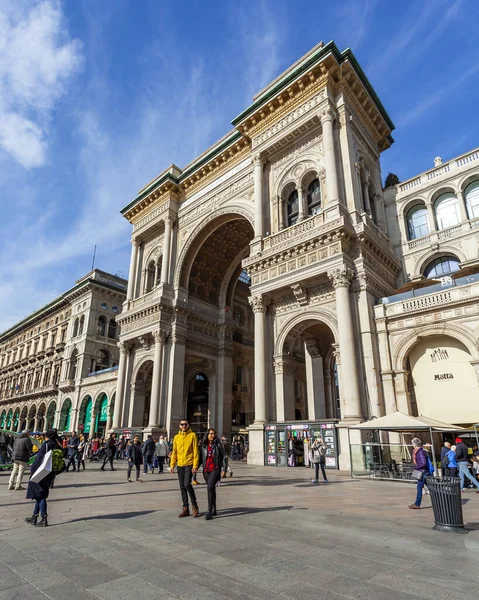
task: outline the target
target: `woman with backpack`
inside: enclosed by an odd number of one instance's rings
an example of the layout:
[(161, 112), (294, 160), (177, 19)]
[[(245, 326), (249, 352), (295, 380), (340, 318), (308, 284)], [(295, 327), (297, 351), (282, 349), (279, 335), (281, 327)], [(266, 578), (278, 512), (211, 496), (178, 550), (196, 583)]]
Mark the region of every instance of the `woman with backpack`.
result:
[[(26, 499), (35, 499), (35, 506), (33, 512), (32, 517), (25, 519), (25, 522), (40, 527), (48, 527), (47, 514), (47, 499), (49, 495), (49, 491), (54, 481), (55, 475), (54, 469), (39, 482), (32, 482), (31, 478), (42, 464), (44, 458), (48, 451), (59, 449), (57, 442), (58, 437), (56, 431), (50, 430), (46, 432), (45, 439), (40, 448), (31, 467), (30, 474), (30, 479), (27, 490)], [(37, 523), (39, 514), (41, 517), (41, 521)]]
[(312, 481), (312, 483), (317, 484), (319, 483), (319, 468), (321, 468), (322, 475), (325, 483), (329, 483), (328, 482), (325, 471), (325, 466), (326, 446), (322, 438), (316, 438), (313, 443), (311, 447), (311, 461), (314, 466), (315, 470), (315, 477)]
[(413, 438), (412, 443), (414, 447), (413, 454), (413, 460), (415, 467), (413, 474), (414, 479), (417, 475), (417, 494), (415, 503), (408, 506), (411, 509), (420, 509), (422, 498), (424, 485), (426, 484), (426, 477), (430, 472), (430, 459), (426, 451), (424, 450), (422, 442), (419, 438)]

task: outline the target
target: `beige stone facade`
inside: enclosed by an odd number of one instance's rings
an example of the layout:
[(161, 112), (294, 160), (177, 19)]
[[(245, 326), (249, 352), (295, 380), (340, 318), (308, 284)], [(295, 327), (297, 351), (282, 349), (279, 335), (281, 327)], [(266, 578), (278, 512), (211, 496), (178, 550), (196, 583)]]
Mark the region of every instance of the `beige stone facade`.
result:
[(126, 292), (127, 281), (96, 269), (78, 281), (75, 286), (5, 332), (0, 337), (0, 428), (18, 431), (27, 428), (33, 431), (43, 431), (50, 427), (56, 427), (62, 431), (84, 431), (90, 434), (102, 433), (111, 427), (115, 396), (119, 355), (116, 317), (121, 311)]

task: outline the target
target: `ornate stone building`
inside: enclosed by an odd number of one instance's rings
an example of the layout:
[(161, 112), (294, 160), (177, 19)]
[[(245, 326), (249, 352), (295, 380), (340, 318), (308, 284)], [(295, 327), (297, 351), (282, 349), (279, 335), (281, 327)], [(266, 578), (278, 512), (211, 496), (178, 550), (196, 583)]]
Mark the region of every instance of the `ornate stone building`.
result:
[(27, 428), (33, 431), (42, 431), (54, 426), (63, 431), (83, 431), (90, 434), (103, 433), (111, 427), (118, 368), (118, 331), (115, 318), (121, 312), (128, 282), (120, 278), (96, 269), (76, 282), (75, 286), (12, 327), (0, 336), (0, 427), (15, 431)]
[(340, 52), (333, 42), (318, 45), (258, 94), (251, 105), (232, 122), (235, 129), (182, 170), (173, 164), (147, 185), (121, 213), (133, 224), (131, 264), (127, 297), (121, 317), (120, 357), (114, 427), (143, 426), (148, 432), (160, 428), (174, 432), (184, 413), (199, 431), (209, 425), (228, 435), (240, 425), (249, 425), (249, 462), (264, 465), (264, 428), (267, 423), (315, 422), (338, 428), (344, 465), (347, 460), (346, 428), (372, 414), (380, 414), (384, 404), (373, 316), (376, 299), (393, 294), (401, 265), (388, 236), (379, 162), (380, 152), (391, 145), (393, 124), (350, 50)]

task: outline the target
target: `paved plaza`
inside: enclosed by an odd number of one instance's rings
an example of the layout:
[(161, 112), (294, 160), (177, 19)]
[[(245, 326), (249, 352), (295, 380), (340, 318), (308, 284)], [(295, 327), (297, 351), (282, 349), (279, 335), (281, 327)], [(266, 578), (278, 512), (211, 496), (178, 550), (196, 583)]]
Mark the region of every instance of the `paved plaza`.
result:
[[(25, 492), (7, 491), (8, 473), (0, 473), (0, 600), (60, 599), (76, 600), (133, 598), (138, 599), (232, 600), (327, 599), (363, 598), (385, 600), (411, 600), (421, 598), (442, 600), (459, 596), (477, 599), (479, 592), (479, 495), (464, 493), (464, 517), (470, 528), (467, 536), (434, 532), (429, 496), (425, 498), (423, 511), (409, 511), (406, 506), (415, 499), (415, 487), (405, 484), (352, 480), (345, 475), (331, 472), (331, 484), (311, 485), (311, 470), (265, 468), (233, 463), (234, 475), (218, 488), (218, 517), (207, 523), (203, 518), (176, 518), (181, 507), (176, 475), (147, 475), (143, 484), (127, 483), (124, 463), (114, 472), (101, 472), (98, 465), (88, 463), (86, 472), (62, 474), (49, 498), (50, 528), (37, 529), (22, 522), (32, 512), (32, 503), (25, 499)], [(196, 486), (201, 511), (206, 508), (206, 485)]]

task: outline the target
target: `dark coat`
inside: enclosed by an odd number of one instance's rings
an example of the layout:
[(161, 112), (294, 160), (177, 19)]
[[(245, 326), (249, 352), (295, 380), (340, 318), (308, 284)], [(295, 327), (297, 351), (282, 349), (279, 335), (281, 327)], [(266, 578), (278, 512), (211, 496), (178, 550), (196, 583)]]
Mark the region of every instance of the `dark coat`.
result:
[[(225, 455), (225, 448), (218, 438), (215, 438), (213, 442), (213, 460), (215, 469), (222, 469)], [(206, 464), (207, 457), (208, 453), (208, 443), (201, 445), (201, 453), (203, 468)]]
[(78, 451), (78, 447), (80, 443), (80, 442), (79, 438), (75, 436), (70, 439), (68, 445), (68, 457), (75, 457)]
[(460, 442), (456, 444), (456, 460), (458, 463), (461, 462), (469, 462), (468, 448), (467, 447), (463, 442)]
[[(38, 500), (48, 498), (49, 494), (49, 490), (55, 477), (55, 473), (53, 471), (38, 483), (29, 481), (27, 491), (26, 498)], [(50, 440), (43, 442), (39, 450), (31, 467), (30, 476), (33, 475), (40, 466), (48, 450), (53, 450), (57, 448), (57, 443), (51, 439)]]
[(155, 452), (156, 446), (155, 441), (151, 438), (146, 438), (148, 439), (144, 442), (143, 449), (143, 455), (146, 456), (153, 456)]
[(25, 433), (16, 438), (14, 442), (13, 449), (13, 460), (24, 462), (28, 462), (33, 449), (33, 445), (27, 433)]
[(135, 465), (139, 465), (143, 464), (143, 458), (141, 446), (140, 444), (134, 444), (127, 446), (127, 451), (128, 461), (132, 461)]

